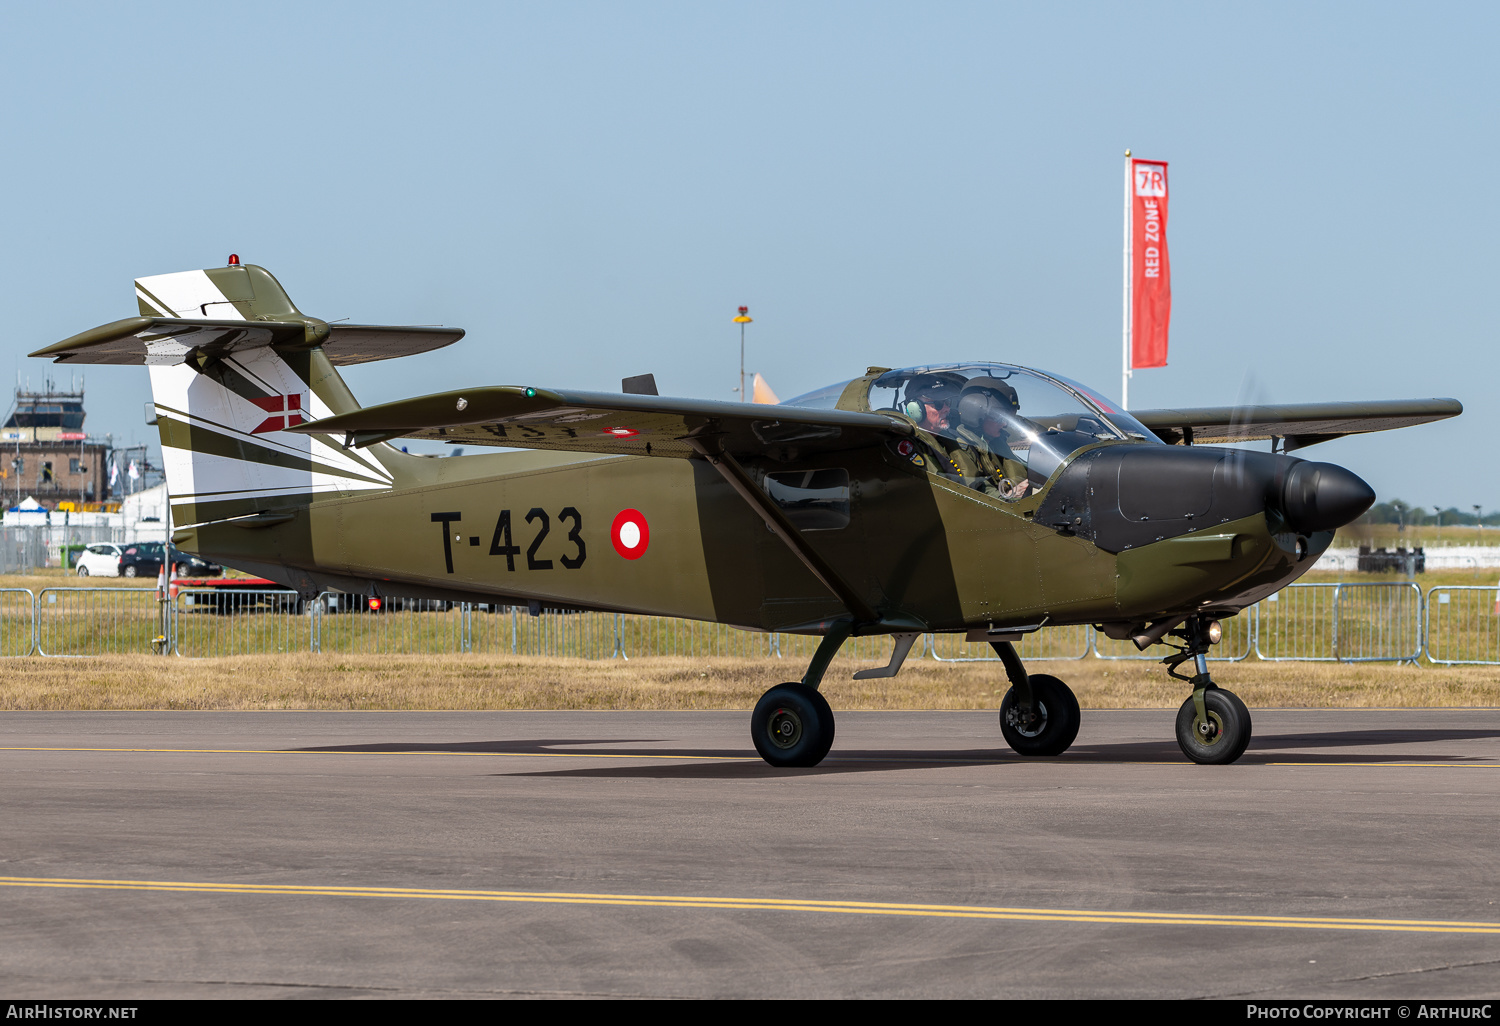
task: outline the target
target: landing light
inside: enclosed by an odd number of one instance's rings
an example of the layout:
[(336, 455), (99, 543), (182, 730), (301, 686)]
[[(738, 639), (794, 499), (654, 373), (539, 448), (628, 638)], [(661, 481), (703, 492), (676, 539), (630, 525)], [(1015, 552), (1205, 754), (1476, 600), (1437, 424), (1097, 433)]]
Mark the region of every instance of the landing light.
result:
[(1207, 630), (1208, 641), (1212, 644), (1219, 644), (1223, 636), (1223, 630), (1222, 625), (1219, 621), (1215, 620), (1209, 623)]

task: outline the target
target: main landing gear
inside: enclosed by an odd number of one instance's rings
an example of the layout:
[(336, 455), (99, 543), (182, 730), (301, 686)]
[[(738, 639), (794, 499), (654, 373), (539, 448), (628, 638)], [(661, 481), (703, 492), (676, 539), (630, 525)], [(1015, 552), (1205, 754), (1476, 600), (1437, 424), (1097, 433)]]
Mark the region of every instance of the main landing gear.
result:
[[(1214, 684), (1207, 668), (1206, 651), (1220, 639), (1216, 636), (1217, 622), (1195, 615), (1188, 618), (1180, 628), (1169, 633), (1185, 641), (1176, 654), (1163, 660), (1171, 677), (1193, 684), (1193, 694), (1179, 710), (1176, 721), (1176, 735), (1180, 747), (1190, 760), (1201, 764), (1228, 764), (1238, 759), (1246, 749), (1253, 733), (1250, 712), (1238, 697)], [(1178, 665), (1190, 659), (1194, 660), (1196, 673), (1189, 677), (1177, 672)]]
[(999, 716), (1002, 736), (1014, 751), (1023, 756), (1053, 756), (1062, 754), (1075, 740), (1081, 721), (1079, 704), (1071, 689), (1057, 677), (1041, 674), (1029, 675), (1010, 642), (996, 641), (990, 644), (1001, 660), (1012, 686), (1002, 699)]
[[(1170, 675), (1193, 685), (1193, 694), (1180, 708), (1176, 722), (1177, 740), (1186, 757), (1199, 764), (1225, 764), (1235, 762), (1245, 751), (1253, 733), (1250, 712), (1236, 695), (1215, 686), (1207, 669), (1206, 652), (1218, 641), (1216, 621), (1193, 615), (1169, 635), (1183, 640), (1176, 654), (1163, 660)], [(832, 658), (853, 630), (848, 622), (833, 625), (820, 644), (802, 680), (776, 685), (760, 698), (752, 715), (752, 741), (765, 762), (778, 767), (810, 767), (818, 765), (830, 751), (835, 734), (834, 715), (818, 688)], [(991, 641), (1012, 685), (1002, 699), (999, 716), (1002, 736), (1014, 751), (1023, 756), (1057, 756), (1066, 751), (1076, 739), (1081, 719), (1078, 701), (1069, 687), (1058, 678), (1044, 674), (1029, 674), (1009, 641)], [(860, 671), (859, 678), (894, 676), (917, 635), (896, 635), (896, 649), (888, 668)], [(1197, 673), (1190, 676), (1177, 672), (1178, 665), (1193, 659)]]
[(833, 745), (835, 728), (832, 710), (817, 689), (830, 661), (851, 633), (851, 624), (841, 623), (832, 626), (821, 642), (802, 680), (780, 684), (768, 690), (757, 703), (752, 715), (752, 739), (757, 751), (768, 764), (779, 767), (812, 767), (820, 763)]

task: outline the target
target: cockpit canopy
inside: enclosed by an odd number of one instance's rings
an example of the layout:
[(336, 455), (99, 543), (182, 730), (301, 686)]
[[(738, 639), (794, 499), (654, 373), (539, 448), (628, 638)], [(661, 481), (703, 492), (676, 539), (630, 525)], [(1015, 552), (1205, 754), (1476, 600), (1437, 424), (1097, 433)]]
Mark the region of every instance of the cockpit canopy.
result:
[(1106, 441), (1131, 441), (1162, 444), (1154, 434), (1099, 394), (1065, 378), (1007, 364), (975, 363), (920, 366), (875, 373), (864, 389), (849, 389), (850, 381), (791, 399), (785, 405), (822, 409), (837, 408), (897, 412), (933, 438), (928, 444), (934, 471), (1011, 502), (1037, 491), (1067, 458), (1082, 447)]

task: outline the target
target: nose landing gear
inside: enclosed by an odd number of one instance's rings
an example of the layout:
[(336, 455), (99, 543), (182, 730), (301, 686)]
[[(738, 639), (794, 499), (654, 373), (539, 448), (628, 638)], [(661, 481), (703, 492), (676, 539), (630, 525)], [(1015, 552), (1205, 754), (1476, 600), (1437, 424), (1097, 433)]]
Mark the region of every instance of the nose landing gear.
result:
[[(1206, 653), (1214, 640), (1210, 636), (1211, 620), (1194, 615), (1171, 634), (1184, 640), (1177, 653), (1163, 660), (1171, 677), (1193, 684), (1193, 694), (1180, 708), (1176, 721), (1176, 735), (1180, 748), (1189, 759), (1199, 764), (1227, 764), (1236, 761), (1246, 750), (1252, 735), (1252, 723), (1249, 711), (1238, 697), (1214, 684), (1207, 668)], [(1196, 672), (1191, 677), (1177, 672), (1177, 666), (1190, 659), (1194, 660)]]

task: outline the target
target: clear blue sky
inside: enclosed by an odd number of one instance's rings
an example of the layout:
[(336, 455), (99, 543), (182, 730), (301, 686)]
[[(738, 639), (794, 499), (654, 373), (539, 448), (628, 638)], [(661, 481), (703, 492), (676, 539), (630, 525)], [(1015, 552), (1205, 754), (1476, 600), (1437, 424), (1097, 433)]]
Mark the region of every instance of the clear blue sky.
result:
[[(751, 306), (750, 362), (784, 398), (880, 364), (998, 358), (1054, 369), (1113, 394), (1120, 388), (1121, 151), (1171, 162), (1174, 311), (1170, 367), (1136, 374), (1131, 406), (1456, 396), (1469, 411), (1455, 422), (1318, 446), (1301, 455), (1346, 464), (1388, 497), (1424, 504), (1500, 506), (1499, 459), (1483, 440), (1498, 415), (1496, 333), (1498, 7), (1488, 4), (894, 4), (874, 3), (30, 4), (0, 4), (3, 347), (35, 386), (50, 366), (23, 358), (32, 349), (133, 312), (132, 277), (218, 264), (231, 252), (272, 269), (304, 311), (328, 319), (462, 325), (469, 337), (439, 355), (360, 367), (347, 375), (361, 402), (374, 403), (480, 382), (618, 389), (621, 376), (653, 371), (665, 393), (731, 400), (738, 359), (735, 306)], [(89, 429), (145, 441), (143, 369), (89, 368)]]

